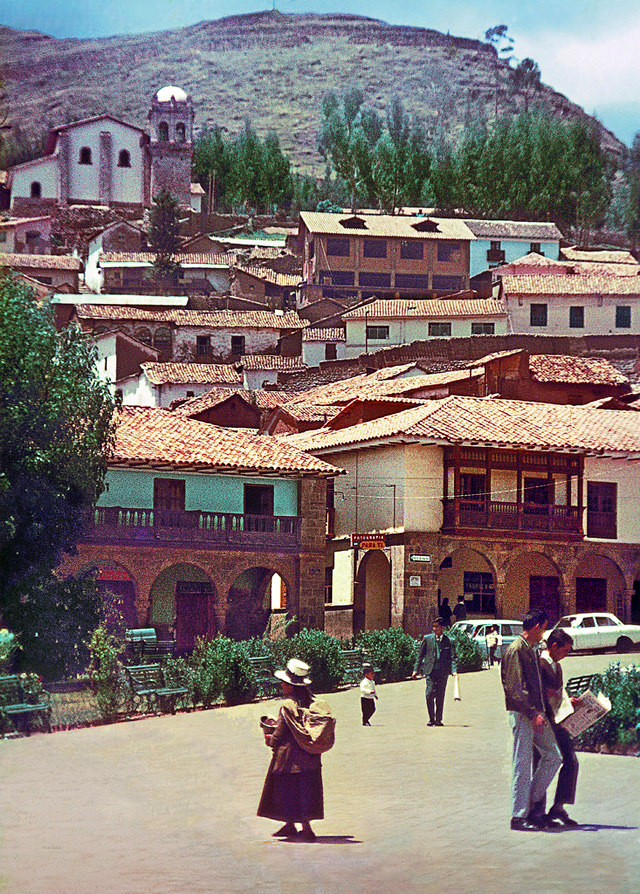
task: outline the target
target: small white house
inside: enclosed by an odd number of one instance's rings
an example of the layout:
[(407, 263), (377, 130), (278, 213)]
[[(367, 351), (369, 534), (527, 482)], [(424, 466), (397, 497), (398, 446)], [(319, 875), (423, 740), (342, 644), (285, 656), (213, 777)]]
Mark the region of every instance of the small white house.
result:
[(174, 401), (190, 399), (205, 393), (213, 387), (235, 389), (242, 388), (242, 376), (233, 365), (221, 364), (175, 363), (164, 363), (151, 362), (142, 364), (139, 371), (116, 381), (116, 388), (121, 393), (123, 404), (169, 408)]
[(308, 327), (302, 333), (302, 360), (305, 365), (311, 367), (319, 366), (320, 362), (327, 360), (343, 360), (346, 355), (346, 336), (344, 328), (314, 328)]

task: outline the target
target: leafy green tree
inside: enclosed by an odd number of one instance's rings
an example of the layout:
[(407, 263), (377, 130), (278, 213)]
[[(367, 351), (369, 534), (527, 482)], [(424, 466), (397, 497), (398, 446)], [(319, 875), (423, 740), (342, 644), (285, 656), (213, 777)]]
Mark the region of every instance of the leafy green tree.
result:
[(33, 292), (5, 272), (0, 278), (0, 615), (17, 619), (27, 587), (56, 567), (65, 553), (73, 553), (84, 528), (86, 515), (103, 490), (108, 458), (115, 434), (114, 403), (107, 386), (97, 377), (95, 348), (75, 325), (59, 333), (55, 328), (52, 310), (48, 303), (36, 304)]
[(203, 130), (194, 142), (194, 150), (192, 160), (192, 166), (193, 174), (206, 192), (208, 199), (208, 213), (214, 211), (219, 208), (227, 209), (227, 198), (226, 194), (232, 162), (229, 150), (223, 138), (222, 127)]
[(155, 256), (153, 264), (153, 277), (163, 289), (169, 288), (176, 283), (180, 266), (176, 259), (180, 247), (179, 234), (179, 205), (176, 197), (164, 187), (154, 198), (149, 218), (148, 239), (150, 247)]
[(530, 98), (541, 88), (541, 73), (538, 64), (531, 58), (527, 57), (519, 62), (514, 72), (513, 79), (514, 87), (523, 93), (525, 98), (525, 111), (528, 111)]

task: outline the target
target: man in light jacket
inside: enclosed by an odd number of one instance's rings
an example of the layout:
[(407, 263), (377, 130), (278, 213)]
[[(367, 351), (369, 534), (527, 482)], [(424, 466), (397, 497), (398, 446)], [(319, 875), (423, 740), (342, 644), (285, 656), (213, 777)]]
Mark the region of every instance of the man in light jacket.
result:
[[(547, 823), (544, 808), (545, 792), (563, 761), (546, 714), (547, 707), (536, 646), (540, 643), (547, 624), (547, 614), (540, 609), (527, 612), (523, 620), (523, 633), (505, 651), (501, 664), (501, 677), (510, 724), (513, 732), (512, 803), (511, 830), (534, 831), (544, 828)], [(534, 747), (539, 754), (537, 769), (532, 773)]]
[(446, 686), (449, 675), (457, 672), (454, 646), (444, 632), (444, 620), (440, 617), (436, 617), (432, 624), (432, 633), (424, 636), (412, 676), (416, 678), (423, 663), (426, 680), (426, 687), (425, 694), (429, 719), (428, 726), (444, 726), (442, 719)]

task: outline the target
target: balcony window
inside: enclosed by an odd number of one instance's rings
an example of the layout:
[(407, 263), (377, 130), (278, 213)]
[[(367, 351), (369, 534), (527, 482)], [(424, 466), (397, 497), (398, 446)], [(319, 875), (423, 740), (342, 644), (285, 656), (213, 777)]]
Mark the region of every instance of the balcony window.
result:
[(273, 516), (274, 512), (274, 489), (273, 485), (262, 485), (244, 484), (244, 513), (250, 515)]
[(537, 478), (524, 478), (524, 502), (526, 503), (545, 507), (554, 502), (554, 482), (547, 479)]
[(471, 322), (471, 335), (493, 335), (495, 332), (495, 324), (492, 322)]
[(389, 326), (377, 325), (366, 326), (366, 336), (368, 340), (388, 340), (389, 336)]
[(569, 328), (584, 328), (584, 306), (571, 306), (569, 309)]
[(594, 482), (588, 481), (587, 486), (587, 537), (610, 539), (617, 539), (617, 487), (615, 483)]
[(540, 304), (532, 303), (530, 306), (530, 325), (533, 327), (547, 327), (548, 308), (547, 304)]
[(372, 238), (365, 238), (363, 241), (363, 256), (366, 258), (387, 258), (387, 243), (386, 239)]
[(616, 308), (615, 324), (616, 328), (631, 328), (631, 307), (619, 305)]
[(185, 511), (185, 480), (178, 479), (154, 478), (154, 510), (164, 511)]
[(347, 238), (327, 238), (326, 251), (327, 256), (348, 257), (350, 256), (350, 240)]
[(417, 240), (401, 240), (400, 247), (400, 255), (401, 259), (410, 260), (423, 260), (423, 243)]
[(460, 250), (460, 242), (453, 242), (443, 241), (437, 243), (437, 260), (440, 262), (454, 262), (459, 260)]
[(452, 324), (449, 322), (429, 322), (428, 327), (428, 333), (430, 337), (447, 337), (451, 336), (451, 330)]

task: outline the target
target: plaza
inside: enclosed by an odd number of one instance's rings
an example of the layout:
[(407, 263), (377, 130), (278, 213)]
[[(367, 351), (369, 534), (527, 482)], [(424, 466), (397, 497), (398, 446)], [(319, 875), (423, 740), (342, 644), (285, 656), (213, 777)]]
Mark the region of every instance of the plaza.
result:
[[(460, 677), (462, 701), (453, 702), (453, 686), (448, 687), (443, 728), (427, 728), (423, 680), (379, 686), (379, 704), (370, 729), (361, 727), (358, 689), (343, 690), (328, 697), (338, 721), (336, 747), (323, 758), (326, 820), (314, 824), (318, 841), (309, 844), (272, 839), (276, 824), (255, 815), (269, 756), (257, 723), (260, 715), (277, 711), (277, 700), (0, 741), (1, 816), (0, 821), (0, 891), (18, 894), (135, 894), (139, 892), (297, 894), (440, 891), (473, 894), (522, 891), (628, 894), (637, 890), (640, 879), (640, 760), (631, 757), (581, 753), (577, 800), (570, 812), (583, 826), (544, 833), (520, 833), (509, 831), (511, 737), (497, 668)], [(565, 660), (565, 678), (602, 669), (620, 656), (586, 655)], [(625, 663), (638, 663), (640, 655), (622, 656)]]

